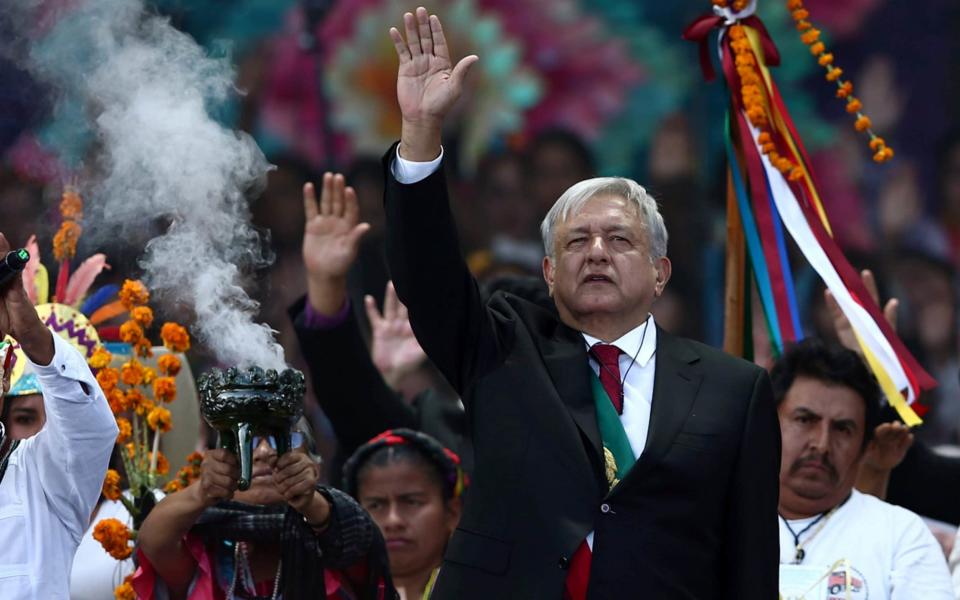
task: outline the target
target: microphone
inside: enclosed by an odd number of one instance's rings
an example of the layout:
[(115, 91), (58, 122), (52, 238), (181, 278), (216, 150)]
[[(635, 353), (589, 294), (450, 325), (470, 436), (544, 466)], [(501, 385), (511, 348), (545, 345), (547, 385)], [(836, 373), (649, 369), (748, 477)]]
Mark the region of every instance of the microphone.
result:
[(0, 263), (0, 286), (4, 285), (18, 273), (24, 269), (30, 258), (30, 253), (24, 248), (8, 252)]

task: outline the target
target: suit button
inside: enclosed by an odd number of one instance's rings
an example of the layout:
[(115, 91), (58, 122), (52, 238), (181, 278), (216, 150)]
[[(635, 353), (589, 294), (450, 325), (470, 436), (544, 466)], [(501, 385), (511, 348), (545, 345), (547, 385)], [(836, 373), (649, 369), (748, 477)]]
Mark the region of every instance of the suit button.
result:
[(561, 556), (558, 562), (558, 565), (561, 570), (567, 570), (569, 567), (569, 563), (570, 563), (569, 559), (565, 556)]
[(605, 503), (603, 503), (600, 507), (601, 512), (605, 514), (606, 514), (611, 512), (611, 508), (609, 504)]

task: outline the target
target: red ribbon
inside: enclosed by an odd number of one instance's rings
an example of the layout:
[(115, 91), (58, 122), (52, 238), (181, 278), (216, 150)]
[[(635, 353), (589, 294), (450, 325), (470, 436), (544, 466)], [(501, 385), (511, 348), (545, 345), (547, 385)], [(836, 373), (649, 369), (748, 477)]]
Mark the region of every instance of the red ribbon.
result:
[[(712, 29), (725, 27), (726, 17), (711, 14), (705, 14), (694, 20), (684, 31), (682, 35), (683, 39), (694, 42), (699, 43), (699, 58), (702, 71), (706, 80), (711, 81), (715, 78), (716, 74), (709, 56), (708, 37)], [(770, 66), (776, 66), (780, 64), (780, 57), (779, 52), (764, 24), (757, 16), (752, 15), (738, 22), (753, 28), (758, 32), (764, 55), (765, 65)]]

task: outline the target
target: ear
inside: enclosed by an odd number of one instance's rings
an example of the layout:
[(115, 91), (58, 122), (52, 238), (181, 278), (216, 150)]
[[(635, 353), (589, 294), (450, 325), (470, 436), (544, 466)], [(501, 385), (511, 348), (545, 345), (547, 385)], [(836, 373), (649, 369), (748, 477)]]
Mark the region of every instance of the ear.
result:
[(554, 266), (549, 256), (545, 256), (543, 260), (542, 266), (544, 279), (548, 287), (549, 296), (553, 297), (554, 287), (554, 281), (555, 271)]
[(665, 256), (654, 260), (654, 266), (657, 272), (657, 275), (655, 287), (655, 297), (659, 298), (662, 294), (670, 278), (672, 271), (672, 265), (669, 259)]

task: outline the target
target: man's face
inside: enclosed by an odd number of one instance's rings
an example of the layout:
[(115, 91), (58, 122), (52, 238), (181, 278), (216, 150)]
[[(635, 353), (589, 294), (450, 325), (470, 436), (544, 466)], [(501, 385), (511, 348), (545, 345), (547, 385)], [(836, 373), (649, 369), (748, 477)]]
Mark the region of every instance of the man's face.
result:
[(664, 257), (654, 259), (650, 257), (648, 239), (638, 211), (633, 204), (619, 196), (595, 196), (585, 203), (580, 212), (555, 226), (554, 256), (544, 258), (544, 276), (562, 319), (569, 324), (581, 322), (585, 318), (602, 314), (617, 315), (630, 322), (641, 323), (655, 299), (662, 291), (670, 274), (670, 262)]
[(862, 443), (865, 432), (865, 408), (863, 398), (851, 388), (800, 375), (795, 380), (778, 408), (782, 439), (782, 459), (780, 473), (780, 509), (794, 518), (814, 515), (829, 510), (844, 500), (853, 488), (862, 455)]
[(45, 421), (45, 417), (42, 394), (30, 394), (22, 396), (7, 397), (6, 402), (9, 407), (5, 423), (7, 433), (13, 439), (26, 439), (38, 433), (42, 428)]

